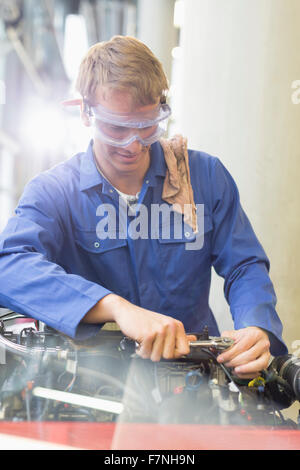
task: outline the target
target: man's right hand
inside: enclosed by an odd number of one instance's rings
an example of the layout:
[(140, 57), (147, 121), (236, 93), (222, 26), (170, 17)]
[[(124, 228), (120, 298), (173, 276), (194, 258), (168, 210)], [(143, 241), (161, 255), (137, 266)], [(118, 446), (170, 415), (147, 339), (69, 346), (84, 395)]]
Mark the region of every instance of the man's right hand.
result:
[(159, 361), (161, 358), (168, 359), (178, 358), (189, 353), (189, 341), (197, 339), (191, 335), (186, 335), (183, 324), (179, 321), (171, 317), (154, 312), (135, 305), (129, 302), (121, 297), (114, 294), (109, 294), (98, 302), (86, 315), (82, 321), (92, 323), (100, 323), (110, 321), (114, 321), (117, 323), (124, 335), (136, 341), (139, 345), (136, 352), (140, 357), (154, 361)]

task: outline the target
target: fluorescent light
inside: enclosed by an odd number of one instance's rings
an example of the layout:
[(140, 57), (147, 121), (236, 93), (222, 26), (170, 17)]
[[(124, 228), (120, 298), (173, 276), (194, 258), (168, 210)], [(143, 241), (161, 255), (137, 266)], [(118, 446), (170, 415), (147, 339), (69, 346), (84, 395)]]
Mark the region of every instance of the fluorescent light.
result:
[(124, 407), (122, 403), (112, 401), (93, 397), (76, 394), (42, 387), (35, 387), (32, 392), (34, 396), (38, 397), (62, 402), (78, 406), (90, 408), (98, 410), (104, 411), (115, 414), (122, 414)]
[(180, 28), (183, 26), (184, 18), (184, 7), (183, 0), (176, 0), (174, 7), (174, 25), (175, 27)]
[(68, 75), (71, 80), (74, 80), (78, 72), (79, 66), (83, 57), (86, 53), (88, 49), (88, 42), (86, 26), (85, 20), (82, 15), (77, 15), (71, 14), (66, 17), (65, 31), (64, 42), (64, 58), (65, 68)]
[(173, 48), (171, 52), (172, 58), (176, 60), (177, 59), (181, 59), (182, 57), (182, 53), (183, 53), (182, 48), (183, 47), (177, 46)]
[[(82, 147), (86, 147), (89, 141), (92, 137), (90, 127), (85, 127), (80, 118), (79, 109), (74, 109), (74, 113), (67, 113), (58, 102), (51, 103), (28, 95), (28, 99), (25, 104), (21, 119), (22, 124), (19, 129), (20, 140), (28, 152), (32, 152), (36, 157), (36, 161), (46, 158), (46, 164), (50, 167), (60, 161), (64, 160), (71, 155), (82, 151)], [(45, 169), (44, 165), (41, 169)]]
[(22, 120), (21, 135), (22, 141), (27, 142), (28, 146), (37, 152), (42, 153), (54, 154), (61, 151), (62, 145), (66, 136), (66, 123), (61, 111), (53, 105), (42, 103), (33, 103), (24, 114)]

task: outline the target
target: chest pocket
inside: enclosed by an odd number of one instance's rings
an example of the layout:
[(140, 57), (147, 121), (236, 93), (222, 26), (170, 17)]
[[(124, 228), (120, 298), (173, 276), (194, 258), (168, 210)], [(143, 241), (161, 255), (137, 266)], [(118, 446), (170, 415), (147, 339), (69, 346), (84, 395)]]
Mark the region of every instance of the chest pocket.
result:
[(118, 232), (110, 232), (96, 233), (96, 230), (90, 231), (85, 231), (76, 229), (75, 234), (75, 241), (84, 251), (95, 254), (102, 254), (112, 250), (116, 250), (123, 247), (127, 246), (127, 240), (120, 237)]
[(120, 238), (118, 233), (96, 233), (96, 231), (85, 231), (76, 229), (75, 234), (75, 241), (81, 264), (91, 280), (98, 283), (120, 295), (128, 296), (128, 279), (130, 275), (129, 268), (129, 258), (127, 247), (127, 240)]
[(199, 283), (210, 274), (211, 260), (210, 240), (213, 227), (211, 217), (207, 214), (204, 218), (204, 224), (196, 235), (188, 225), (184, 225), (181, 237), (174, 237), (174, 230), (170, 237), (163, 237), (163, 232), (158, 239), (159, 251), (159, 255), (158, 260), (165, 284), (165, 288), (171, 296), (173, 295), (177, 297), (180, 292), (186, 296), (188, 292), (193, 298), (199, 290)]

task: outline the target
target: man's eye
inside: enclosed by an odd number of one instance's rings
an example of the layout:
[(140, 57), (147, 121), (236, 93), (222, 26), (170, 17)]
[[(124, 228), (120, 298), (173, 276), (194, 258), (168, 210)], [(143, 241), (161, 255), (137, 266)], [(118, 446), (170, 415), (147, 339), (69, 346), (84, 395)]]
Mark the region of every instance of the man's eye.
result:
[(123, 133), (121, 132), (126, 132), (126, 128), (125, 127), (117, 126), (109, 126), (109, 130), (111, 130), (112, 132)]

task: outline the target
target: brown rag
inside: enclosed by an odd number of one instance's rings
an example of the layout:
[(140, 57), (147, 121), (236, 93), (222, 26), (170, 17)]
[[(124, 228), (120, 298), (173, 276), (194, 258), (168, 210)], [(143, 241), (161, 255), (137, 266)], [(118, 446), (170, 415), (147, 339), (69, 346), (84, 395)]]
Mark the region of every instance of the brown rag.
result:
[(184, 222), (191, 226), (195, 234), (198, 232), (196, 210), (196, 206), (194, 200), (193, 191), (190, 178), (190, 171), (188, 158), (187, 139), (180, 135), (176, 135), (170, 139), (159, 139), (162, 146), (167, 167), (166, 175), (163, 187), (162, 198), (165, 201), (173, 205), (173, 210), (182, 214), (184, 214)]

